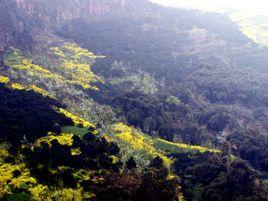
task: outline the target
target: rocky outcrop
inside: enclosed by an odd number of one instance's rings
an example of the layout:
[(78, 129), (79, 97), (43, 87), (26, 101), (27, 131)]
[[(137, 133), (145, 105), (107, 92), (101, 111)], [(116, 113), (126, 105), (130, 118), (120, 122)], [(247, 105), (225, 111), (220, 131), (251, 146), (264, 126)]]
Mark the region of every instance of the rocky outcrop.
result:
[(91, 19), (95, 17), (103, 17), (112, 15), (115, 16), (116, 14), (119, 16), (123, 14), (133, 14), (150, 13), (152, 4), (147, 0), (42, 0), (38, 1), (34, 0), (16, 0), (17, 7), (22, 10), (30, 16), (35, 17), (41, 18), (47, 22), (50, 20), (54, 22), (60, 22), (77, 18), (82, 17)]
[(33, 28), (38, 28), (44, 30), (48, 30), (58, 25), (58, 24), (78, 18), (83, 18), (86, 20), (99, 20), (108, 17), (118, 17), (125, 16), (132, 17), (141, 16), (144, 14), (150, 14), (152, 3), (147, 0), (37, 0), (0, 0), (0, 51), (3, 51), (5, 47), (10, 45), (13, 43), (18, 43), (24, 46), (28, 44), (29, 40), (25, 45), (23, 41), (18, 42), (23, 34), (24, 38), (30, 39)]
[(13, 0), (0, 0), (0, 51), (3, 51), (6, 46), (11, 45), (18, 44), (23, 46), (26, 48), (27, 44), (30, 45), (31, 41), (25, 41), (26, 39), (30, 39), (30, 34), (31, 24), (26, 23), (27, 19), (27, 15), (21, 10), (17, 7), (17, 2)]

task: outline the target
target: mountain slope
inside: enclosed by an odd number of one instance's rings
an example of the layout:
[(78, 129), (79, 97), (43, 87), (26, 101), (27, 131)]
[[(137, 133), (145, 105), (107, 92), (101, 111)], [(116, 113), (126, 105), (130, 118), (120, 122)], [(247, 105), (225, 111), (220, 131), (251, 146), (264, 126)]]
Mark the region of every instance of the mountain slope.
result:
[[(78, 200), (172, 200), (183, 199), (183, 195), (189, 200), (224, 200), (228, 194), (228, 200), (250, 199), (265, 200), (265, 179), (268, 173), (266, 162), (268, 154), (263, 149), (266, 145), (266, 140), (261, 140), (267, 132), (267, 90), (268, 83), (267, 58), (268, 50), (264, 47), (260, 47), (240, 32), (239, 27), (224, 15), (163, 7), (145, 0), (105, 0), (99, 1), (89, 0), (69, 1), (33, 0), (2, 1), (0, 9), (1, 13), (0, 28), (1, 81), (3, 85), (4, 107), (3, 112), (10, 111), (10, 115), (4, 115), (0, 118), (2, 122), (11, 122), (10, 126), (6, 123), (1, 132), (5, 134), (10, 127), (12, 133), (16, 133), (17, 144), (10, 149), (4, 148), (2, 168), (19, 169), (36, 180), (30, 180), (28, 188), (14, 185), (16, 174), (12, 172), (1, 184), (12, 180), (12, 184), (7, 184), (11, 190), (7, 192), (3, 189), (2, 198), (11, 199), (10, 194), (17, 192), (16, 196), (63, 200), (71, 194)], [(11, 90), (25, 95), (13, 98), (27, 103), (16, 109), (17, 102), (6, 105), (13, 96), (6, 96), (6, 92)], [(1, 136), (4, 147), (8, 146), (10, 134)], [(24, 97), (26, 94), (43, 99), (40, 103)], [(29, 114), (23, 111), (30, 107), (39, 110)], [(25, 132), (17, 131), (20, 125), (28, 127)], [(47, 118), (51, 121), (48, 127), (42, 123)], [(42, 127), (32, 127), (33, 122)], [(45, 180), (44, 175), (49, 175), (49, 181)], [(22, 108), (18, 116), (13, 114)], [(238, 140), (245, 135), (245, 141)], [(179, 185), (177, 175), (182, 179)], [(44, 103), (43, 98), (50, 101)], [(25, 121), (20, 119), (26, 115)], [(200, 176), (203, 171), (208, 172)]]

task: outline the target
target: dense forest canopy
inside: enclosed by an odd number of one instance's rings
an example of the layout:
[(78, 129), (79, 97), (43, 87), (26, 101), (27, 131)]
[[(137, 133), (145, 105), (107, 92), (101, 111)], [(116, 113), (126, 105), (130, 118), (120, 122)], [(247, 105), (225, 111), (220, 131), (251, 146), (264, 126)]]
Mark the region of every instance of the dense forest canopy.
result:
[(266, 201), (268, 196), (268, 153), (266, 149), (268, 142), (268, 48), (257, 44), (241, 32), (239, 25), (224, 15), (216, 13), (163, 7), (146, 0), (39, 0), (1, 0), (0, 9), (0, 200), (43, 200), (142, 201), (186, 201), (228, 201)]

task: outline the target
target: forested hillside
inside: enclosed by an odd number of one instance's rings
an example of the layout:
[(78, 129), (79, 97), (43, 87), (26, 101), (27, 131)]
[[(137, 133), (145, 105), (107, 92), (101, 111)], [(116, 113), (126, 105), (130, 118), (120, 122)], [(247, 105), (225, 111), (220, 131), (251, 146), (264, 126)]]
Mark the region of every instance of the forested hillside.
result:
[(266, 201), (268, 196), (268, 97), (268, 48), (257, 44), (242, 33), (238, 25), (225, 15), (209, 12), (168, 8), (143, 0), (8, 0), (0, 0), (0, 180), (0, 200), (42, 200), (145, 201), (216, 201)]

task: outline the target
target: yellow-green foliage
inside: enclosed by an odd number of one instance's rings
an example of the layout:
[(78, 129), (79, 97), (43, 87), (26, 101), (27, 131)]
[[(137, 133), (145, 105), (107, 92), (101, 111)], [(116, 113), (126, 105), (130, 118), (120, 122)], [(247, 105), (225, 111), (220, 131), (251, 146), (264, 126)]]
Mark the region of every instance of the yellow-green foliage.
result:
[(39, 185), (29, 189), (30, 192), (32, 196), (32, 199), (36, 201), (82, 201), (83, 199), (82, 189), (71, 189), (67, 188), (61, 189), (49, 189), (49, 187), (44, 185), (39, 184)]
[(53, 200), (62, 201), (82, 201), (83, 199), (82, 189), (77, 189), (77, 190), (69, 188), (67, 189), (68, 188), (59, 190), (53, 192), (52, 195)]
[(84, 127), (72, 126), (64, 126), (66, 127), (62, 127), (61, 130), (63, 133), (71, 133), (75, 135), (82, 136), (83, 136), (88, 133), (88, 128)]
[(180, 192), (178, 196), (178, 201), (186, 201), (182, 193)]
[(60, 57), (65, 58), (66, 57), (63, 51), (58, 47), (51, 47), (50, 50), (56, 55)]
[(206, 152), (219, 153), (220, 151), (215, 149), (211, 149), (199, 146), (195, 146), (181, 143), (177, 143), (171, 142), (158, 138), (154, 140), (154, 146), (166, 152), (171, 153), (191, 152), (198, 152), (202, 153)]
[(88, 89), (91, 88), (97, 90), (98, 90), (98, 88), (90, 85), (91, 82), (98, 82), (103, 80), (101, 79), (92, 72), (91, 69), (90, 63), (96, 59), (98, 58), (102, 58), (102, 57), (94, 55), (93, 53), (74, 44), (68, 43), (61, 47), (53, 47), (49, 49), (54, 53), (54, 54), (58, 56), (61, 61), (60, 64), (60, 68), (63, 73), (66, 77), (70, 78), (68, 82), (68, 83), (81, 85), (84, 89)]
[(0, 83), (2, 83), (6, 84), (6, 86), (16, 90), (22, 90), (33, 91), (37, 93), (41, 94), (45, 97), (46, 96), (48, 96), (52, 98), (47, 91), (35, 85), (24, 86), (18, 83), (10, 83), (10, 81), (8, 77), (5, 77), (0, 75)]
[(171, 159), (167, 157), (167, 154), (173, 153), (192, 152), (198, 152), (202, 153), (207, 152), (218, 153), (221, 151), (214, 149), (210, 149), (199, 146), (194, 146), (181, 143), (177, 143), (171, 142), (158, 138), (153, 138), (149, 136), (144, 134), (139, 131), (128, 126), (122, 123), (118, 123), (113, 126), (113, 131), (111, 131), (115, 134), (110, 137), (119, 144), (123, 158), (123, 161), (127, 160), (130, 156), (134, 156), (138, 163), (149, 163), (145, 160), (151, 159), (159, 155), (164, 161), (165, 165), (169, 167), (172, 163)]
[(82, 169), (78, 169), (80, 170), (76, 170), (73, 174), (73, 175), (75, 179), (81, 181), (88, 180), (92, 179), (90, 178), (93, 177), (90, 171)]
[(20, 51), (15, 48), (11, 48), (6, 54), (4, 58), (4, 64), (19, 72), (23, 72), (27, 73), (27, 75), (35, 78), (56, 81), (62, 84), (78, 85), (86, 89), (92, 88), (97, 90), (96, 86), (91, 86), (90, 83), (100, 81), (102, 80), (92, 72), (90, 66), (87, 62), (82, 62), (78, 60), (72, 58), (79, 58), (85, 54), (83, 50), (82, 53), (78, 52), (76, 56), (72, 55), (71, 58), (66, 55), (64, 53), (59, 47), (55, 47), (50, 49), (54, 54), (58, 56), (61, 61), (61, 66), (57, 66), (57, 72), (50, 71), (51, 67), (45, 67), (35, 64), (28, 58), (24, 57)]
[(61, 145), (66, 145), (71, 146), (73, 143), (73, 134), (67, 134), (63, 133), (60, 135), (55, 135), (51, 133), (48, 133), (48, 135), (44, 137), (40, 138), (36, 141), (36, 145), (39, 146), (40, 146), (42, 142), (46, 142), (47, 144), (51, 145), (51, 143), (53, 140), (57, 140)]
[(3, 160), (9, 156), (9, 152), (8, 151), (9, 145), (5, 143), (1, 143), (3, 144), (0, 144), (0, 165), (3, 161)]
[[(39, 201), (55, 201), (53, 200), (62, 201), (82, 201), (84, 197), (89, 197), (89, 195), (83, 193), (83, 188), (74, 189), (66, 188), (61, 189), (51, 188), (45, 185), (38, 184), (35, 178), (31, 177), (29, 168), (28, 170), (23, 162), (17, 165), (13, 165), (8, 163), (0, 164), (0, 200), (2, 200), (5, 196), (13, 194), (22, 189), (30, 193), (32, 200)], [(19, 171), (20, 175), (14, 178), (14, 171)]]
[(10, 81), (9, 78), (4, 76), (0, 75), (0, 83), (6, 84)]
[(70, 72), (71, 79), (69, 82), (69, 83), (74, 84), (80, 84), (83, 88), (87, 89), (91, 88), (89, 82), (93, 82), (98, 80), (95, 80), (95, 76), (93, 72), (89, 70), (91, 69), (90, 68), (89, 64), (83, 63), (79, 63), (79, 62), (75, 60), (71, 60), (69, 61), (64, 61), (62, 65), (66, 70), (65, 73)]
[(21, 53), (20, 50), (14, 48), (10, 48), (9, 54), (5, 55), (4, 60), (5, 65), (12, 67), (14, 70), (21, 71), (25, 71), (30, 75), (34, 77), (38, 77), (46, 79), (56, 79), (62, 81), (66, 80), (61, 76), (48, 70), (41, 66), (35, 64), (30, 60), (29, 59), (24, 57)]
[(72, 52), (72, 58), (76, 60), (82, 59), (84, 57), (95, 59), (98, 58), (104, 58), (104, 56), (98, 56), (91, 52), (86, 49), (80, 47), (75, 44), (71, 43), (67, 43), (62, 47), (66, 50), (68, 50)]
[(38, 201), (52, 201), (52, 200), (49, 195), (50, 195), (50, 192), (48, 187), (40, 184), (38, 185), (37, 185), (29, 189), (31, 195), (33, 200)]
[[(0, 165), (0, 197), (1, 198), (6, 195), (14, 193), (12, 191), (12, 190), (34, 186), (37, 182), (35, 178), (31, 177), (29, 169), (26, 168), (24, 163), (20, 163), (19, 165), (14, 165), (6, 163)], [(17, 170), (18, 172), (19, 170), (21, 174), (17, 177), (15, 177), (13, 176), (13, 172)]]
[(12, 83), (11, 86), (12, 89), (19, 90), (24, 90), (25, 88), (21, 85), (17, 83)]
[(37, 93), (42, 94), (45, 98), (46, 96), (51, 97), (49, 93), (45, 90), (35, 85), (31, 85), (27, 87), (26, 86), (26, 90), (31, 90)]
[(77, 149), (72, 149), (71, 152), (72, 157), (73, 156), (80, 155), (81, 153), (81, 152), (80, 148), (75, 148)]
[(71, 113), (64, 109), (61, 108), (57, 110), (59, 111), (59, 112), (69, 118), (73, 120), (71, 121), (73, 121), (75, 125), (82, 125), (84, 127), (93, 127), (95, 126), (86, 120)]
[[(113, 129), (115, 133), (116, 140), (120, 146), (122, 152), (123, 158), (123, 160), (125, 160), (132, 155), (134, 155), (136, 160), (146, 160), (146, 157), (148, 161), (143, 161), (148, 164), (150, 159), (160, 156), (164, 161), (165, 165), (169, 167), (171, 165), (172, 161), (172, 160), (167, 157), (161, 150), (157, 150), (154, 146), (154, 143), (152, 139), (148, 136), (144, 135), (140, 132), (122, 123), (119, 123), (114, 125)], [(136, 158), (139, 157), (141, 158)]]
[(119, 162), (119, 158), (116, 156), (113, 155), (109, 157), (112, 159), (112, 163), (115, 164)]

